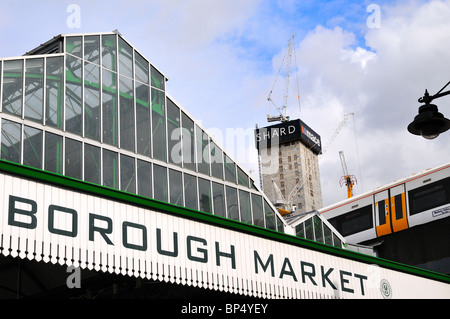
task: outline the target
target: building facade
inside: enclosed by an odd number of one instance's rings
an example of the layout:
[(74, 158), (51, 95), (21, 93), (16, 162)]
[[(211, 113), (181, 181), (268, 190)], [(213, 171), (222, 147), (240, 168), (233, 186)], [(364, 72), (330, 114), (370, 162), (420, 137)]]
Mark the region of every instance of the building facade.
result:
[(283, 230), (282, 220), (270, 202), (260, 191), (251, 178), (166, 91), (167, 77), (117, 32), (60, 35), (19, 57), (0, 59), (1, 116), (1, 159), (147, 197), (165, 202), (275, 230)]
[[(155, 298), (162, 296), (192, 297), (199, 289), (208, 289), (208, 296), (246, 296), (264, 298), (400, 298), (423, 296), (449, 298), (448, 277), (391, 263), (343, 249), (344, 243), (327, 230), (319, 217), (315, 223), (304, 222), (305, 238), (290, 226), (250, 177), (166, 91), (166, 77), (117, 32), (104, 33), (60, 35), (20, 57), (0, 58), (0, 140), (1, 148), (0, 171), (0, 297), (32, 298), (65, 296), (73, 298), (129, 297), (133, 295)], [(310, 149), (317, 149), (317, 139), (302, 129), (303, 134), (311, 140)], [(294, 125), (279, 131), (284, 136), (302, 126)], [(117, 291), (125, 285), (130, 287), (122, 294)], [(314, 228), (313, 238), (308, 236)]]
[(318, 157), (321, 151), (321, 137), (300, 120), (293, 120), (288, 122), (267, 127), (256, 130), (256, 142), (260, 159), (261, 178), (263, 182), (262, 186), (265, 193), (274, 204), (295, 214), (316, 210), (322, 207), (322, 198)]

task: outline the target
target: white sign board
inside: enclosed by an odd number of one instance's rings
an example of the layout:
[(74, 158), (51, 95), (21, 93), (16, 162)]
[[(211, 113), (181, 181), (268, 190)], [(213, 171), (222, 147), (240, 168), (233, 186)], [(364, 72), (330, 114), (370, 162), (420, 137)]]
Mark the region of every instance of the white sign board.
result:
[(299, 244), (284, 242), (242, 231), (221, 227), (219, 223), (207, 223), (146, 207), (89, 194), (6, 174), (0, 173), (1, 206), (0, 211), (0, 240), (3, 254), (109, 272), (230, 292), (268, 298), (450, 298), (450, 284), (383, 267), (303, 247)]

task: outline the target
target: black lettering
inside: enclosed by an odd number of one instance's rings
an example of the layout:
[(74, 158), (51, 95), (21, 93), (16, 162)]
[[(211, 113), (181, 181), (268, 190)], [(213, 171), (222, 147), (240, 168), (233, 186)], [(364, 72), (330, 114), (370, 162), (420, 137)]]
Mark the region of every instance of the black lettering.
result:
[[(93, 214), (89, 213), (89, 239), (90, 241), (94, 241), (94, 232), (99, 232), (100, 234), (106, 242), (106, 243), (110, 245), (114, 245), (107, 235), (107, 234), (111, 234), (113, 230), (112, 221), (109, 217)], [(95, 219), (105, 221), (107, 224), (107, 228), (102, 228), (95, 226)]]
[(174, 245), (173, 243), (174, 248), (173, 251), (163, 250), (161, 247), (161, 229), (157, 228), (157, 250), (159, 254), (172, 257), (177, 257), (178, 255), (178, 236), (177, 232), (173, 232), (173, 239)]
[(323, 287), (326, 287), (326, 282), (328, 282), (328, 283), (333, 289), (337, 290), (336, 286), (330, 281), (328, 277), (334, 269), (335, 268), (330, 268), (325, 274), (324, 272), (324, 268), (322, 265), (321, 267), (322, 283)]
[(208, 259), (207, 250), (202, 248), (197, 248), (197, 252), (202, 253), (204, 257), (197, 257), (192, 255), (192, 241), (196, 241), (201, 243), (205, 246), (207, 245), (207, 241), (204, 239), (192, 236), (187, 236), (187, 255), (189, 260), (205, 263), (207, 263)]
[[(10, 195), (9, 198), (8, 221), (8, 225), (20, 227), (30, 229), (35, 229), (37, 225), (37, 219), (35, 215), (37, 211), (37, 203), (29, 199), (14, 196)], [(14, 218), (16, 214), (24, 215), (29, 217), (31, 219), (29, 223), (18, 221)], [(15, 207), (15, 202), (20, 202), (31, 206), (29, 210), (20, 209)]]
[[(285, 258), (283, 264), (282, 269), (280, 273), (280, 277), (278, 278), (282, 279), (282, 277), (286, 274), (292, 276), (295, 282), (296, 281), (297, 283), (297, 278), (292, 268), (292, 266), (288, 258)], [(285, 271), (287, 265), (289, 269), (289, 271)]]
[(361, 294), (364, 295), (365, 295), (364, 289), (364, 285), (363, 280), (367, 280), (368, 279), (367, 276), (356, 274), (354, 274), (355, 277), (360, 279), (361, 290)]
[(232, 269), (236, 269), (235, 258), (235, 250), (233, 245), (229, 246), (231, 247), (231, 252), (229, 253), (225, 253), (220, 251), (219, 248), (219, 243), (217, 242), (215, 242), (216, 258), (216, 265), (219, 266), (220, 266), (220, 258), (221, 256), (231, 258), (232, 265)]
[[(123, 246), (126, 248), (134, 249), (142, 251), (146, 251), (147, 249), (147, 230), (145, 226), (143, 225), (138, 224), (125, 221), (122, 225), (122, 238)], [(142, 245), (132, 244), (129, 243), (127, 239), (128, 239), (128, 228), (131, 227), (143, 230), (142, 231)]]
[[(317, 284), (314, 280), (313, 278), (315, 275), (315, 268), (314, 264), (309, 263), (301, 261), (302, 280), (303, 283), (306, 283), (306, 277), (309, 277), (312, 283), (316, 286), (317, 286)], [(305, 269), (306, 265), (307, 266), (311, 268), (311, 272), (306, 272)]]
[[(48, 226), (49, 232), (60, 235), (62, 235), (70, 237), (76, 237), (78, 232), (78, 216), (77, 211), (76, 211), (72, 209), (60, 206), (54, 205), (50, 205), (48, 208)], [(54, 224), (55, 215), (55, 211), (59, 211), (65, 213), (71, 214), (72, 216), (72, 229), (70, 230), (64, 230), (55, 228), (55, 222)]]
[(346, 287), (345, 286), (346, 283), (349, 283), (349, 280), (345, 279), (344, 276), (352, 276), (352, 273), (340, 270), (340, 275), (342, 291), (351, 292), (349, 293), (354, 293), (354, 290)]
[(270, 264), (271, 270), (271, 276), (274, 277), (274, 269), (273, 258), (273, 254), (270, 254), (270, 255), (265, 264), (264, 265), (257, 251), (254, 251), (254, 256), (255, 272), (257, 275), (258, 271), (258, 265), (259, 263), (262, 267), (264, 272), (266, 271)]

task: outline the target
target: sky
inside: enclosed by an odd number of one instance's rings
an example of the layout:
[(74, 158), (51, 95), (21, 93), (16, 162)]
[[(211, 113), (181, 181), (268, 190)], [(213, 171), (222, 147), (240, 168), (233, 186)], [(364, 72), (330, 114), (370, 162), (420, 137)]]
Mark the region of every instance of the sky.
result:
[[(319, 159), (323, 204), (327, 206), (346, 198), (346, 189), (339, 184), (343, 171), (338, 152), (343, 150), (349, 173), (356, 177), (355, 196), (418, 172), (447, 163), (450, 159), (450, 132), (441, 134), (437, 139), (429, 140), (408, 133), (407, 127), (417, 113), (419, 105), (418, 98), (424, 95), (426, 89), (432, 94), (438, 92), (450, 79), (450, 0), (374, 0), (368, 1), (338, 0), (145, 0), (69, 0), (0, 0), (0, 57), (20, 56), (59, 34), (117, 31), (168, 77), (167, 92), (214, 137), (219, 144), (259, 182), (258, 164), (253, 135), (254, 128), (268, 125), (267, 114), (278, 115), (277, 111), (267, 99), (269, 93), (276, 104), (281, 106), (285, 87), (285, 74), (279, 72), (290, 39), (294, 34), (292, 66), (289, 76), (287, 115), (292, 119), (299, 118), (319, 134), (326, 148)], [(450, 98), (444, 97), (434, 101), (442, 114), (450, 119)], [(335, 138), (330, 139), (345, 117), (346, 122)]]

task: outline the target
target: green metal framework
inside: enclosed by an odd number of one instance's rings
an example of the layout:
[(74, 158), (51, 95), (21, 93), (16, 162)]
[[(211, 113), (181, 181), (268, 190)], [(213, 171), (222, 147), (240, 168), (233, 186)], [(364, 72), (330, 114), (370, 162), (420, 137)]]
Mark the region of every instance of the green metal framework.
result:
[(0, 59), (0, 101), (1, 159), (143, 196), (279, 231), (284, 229), (285, 222), (251, 178), (213, 139), (166, 91), (167, 77), (163, 74), (117, 32), (59, 35), (23, 56)]

